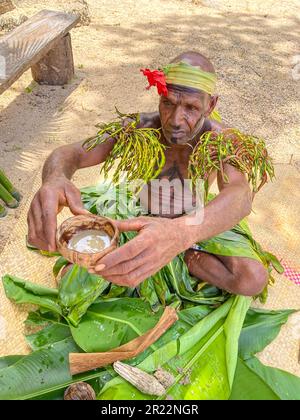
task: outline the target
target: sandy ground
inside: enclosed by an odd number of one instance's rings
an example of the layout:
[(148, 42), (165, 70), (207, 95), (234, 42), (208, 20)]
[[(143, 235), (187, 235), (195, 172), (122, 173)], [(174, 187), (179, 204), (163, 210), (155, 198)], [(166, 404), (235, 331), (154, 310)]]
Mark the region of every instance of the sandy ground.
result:
[[(73, 29), (71, 33), (76, 71), (76, 76), (69, 85), (62, 87), (48, 87), (35, 85), (32, 81), (30, 71), (26, 72), (12, 87), (0, 96), (0, 164), (22, 192), (25, 200), (32, 186), (33, 180), (46, 157), (52, 150), (60, 145), (80, 140), (94, 133), (94, 125), (98, 122), (112, 118), (115, 104), (123, 112), (155, 110), (158, 101), (155, 92), (145, 92), (145, 81), (138, 71), (142, 67), (156, 67), (164, 64), (180, 52), (192, 49), (208, 55), (214, 63), (219, 76), (218, 91), (220, 95), (219, 109), (225, 121), (241, 129), (264, 137), (280, 171), (289, 163), (300, 170), (300, 80), (293, 80), (292, 73), (294, 56), (300, 55), (300, 0), (234, 1), (208, 0), (204, 1), (176, 0), (121, 0), (87, 0), (92, 18), (91, 25)], [(61, 2), (54, 0), (14, 1), (21, 12), (29, 16), (42, 9), (62, 9)], [(13, 209), (8, 217), (0, 221), (0, 251), (4, 245), (19, 213)]]

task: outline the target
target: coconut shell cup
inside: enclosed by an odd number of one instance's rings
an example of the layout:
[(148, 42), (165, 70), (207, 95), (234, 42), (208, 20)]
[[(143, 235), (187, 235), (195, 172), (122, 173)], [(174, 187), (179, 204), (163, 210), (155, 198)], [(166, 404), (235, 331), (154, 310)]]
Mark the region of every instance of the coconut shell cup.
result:
[[(118, 228), (113, 220), (106, 217), (98, 216), (90, 214), (92, 215), (80, 215), (69, 218), (62, 223), (58, 229), (56, 235), (57, 251), (65, 258), (72, 263), (82, 266), (88, 269), (93, 269), (100, 259), (112, 251), (118, 246), (119, 234)], [(111, 239), (111, 245), (108, 247), (96, 253), (84, 253), (68, 248), (69, 242), (73, 235), (81, 231), (90, 229), (104, 230)]]

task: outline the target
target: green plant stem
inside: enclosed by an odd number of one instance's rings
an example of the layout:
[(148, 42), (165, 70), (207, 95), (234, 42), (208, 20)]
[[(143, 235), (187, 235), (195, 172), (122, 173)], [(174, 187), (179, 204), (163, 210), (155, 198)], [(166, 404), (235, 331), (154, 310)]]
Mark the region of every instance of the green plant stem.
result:
[(5, 216), (6, 216), (7, 212), (4, 206), (0, 203), (0, 218), (1, 218)]
[(21, 199), (21, 195), (13, 185), (8, 178), (2, 169), (0, 169), (0, 183), (17, 201), (20, 201)]
[(14, 208), (18, 207), (18, 201), (6, 190), (4, 186), (0, 183), (0, 199), (2, 199), (7, 206), (11, 208)]

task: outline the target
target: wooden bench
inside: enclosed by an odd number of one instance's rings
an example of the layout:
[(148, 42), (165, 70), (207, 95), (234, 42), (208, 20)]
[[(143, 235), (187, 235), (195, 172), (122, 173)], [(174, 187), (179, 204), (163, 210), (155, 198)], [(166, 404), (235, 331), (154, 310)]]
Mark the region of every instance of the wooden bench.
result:
[(79, 22), (79, 16), (54, 11), (43, 10), (6, 35), (0, 38), (0, 94), (13, 84), (25, 71), (31, 68), (33, 79), (40, 84), (57, 85), (62, 85), (68, 83), (74, 74), (74, 67), (70, 33), (68, 32)]

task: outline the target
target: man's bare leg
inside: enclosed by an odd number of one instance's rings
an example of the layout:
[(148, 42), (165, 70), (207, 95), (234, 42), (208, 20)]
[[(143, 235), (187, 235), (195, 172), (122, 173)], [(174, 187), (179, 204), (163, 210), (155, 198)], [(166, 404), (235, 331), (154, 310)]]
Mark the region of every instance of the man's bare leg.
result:
[(190, 274), (202, 280), (219, 288), (235, 294), (250, 296), (255, 296), (262, 292), (268, 281), (268, 275), (267, 271), (261, 263), (253, 259), (242, 257), (238, 257), (218, 256), (199, 251), (189, 250), (185, 252), (185, 258)]

